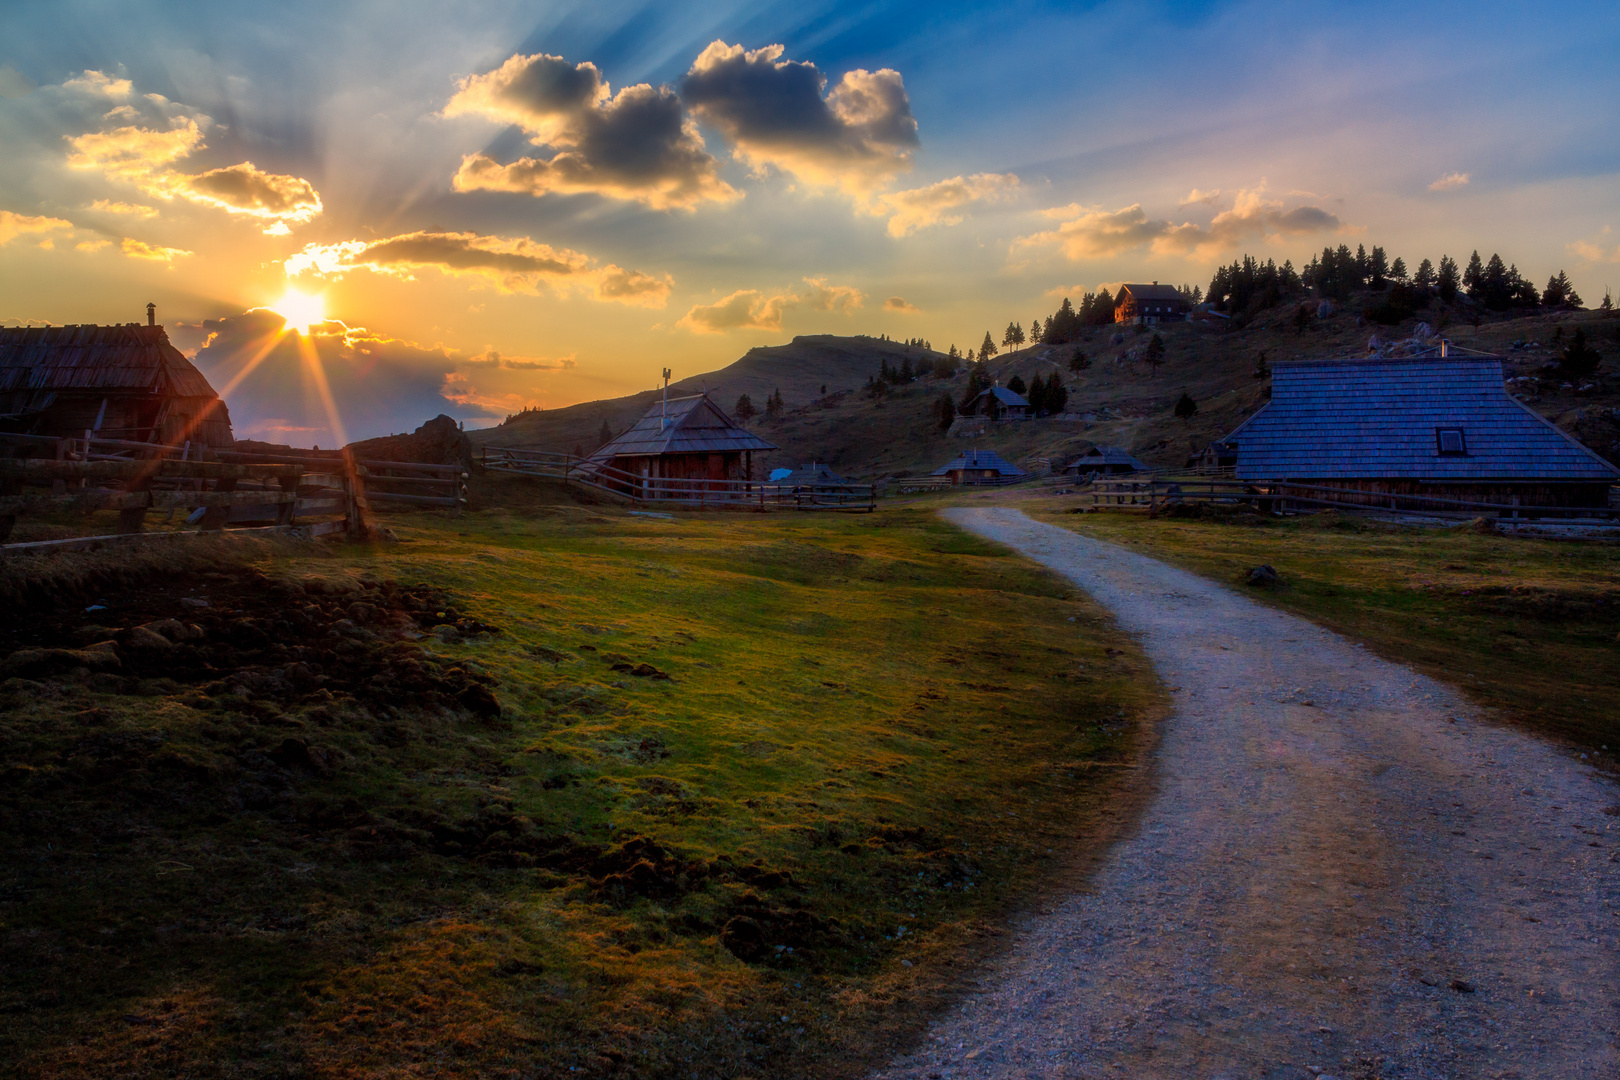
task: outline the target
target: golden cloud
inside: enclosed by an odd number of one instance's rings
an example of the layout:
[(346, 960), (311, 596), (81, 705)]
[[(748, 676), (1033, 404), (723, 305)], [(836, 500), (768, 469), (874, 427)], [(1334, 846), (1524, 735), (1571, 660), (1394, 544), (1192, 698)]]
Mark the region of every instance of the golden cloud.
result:
[(1150, 218), (1139, 203), (1112, 211), (1072, 204), (1043, 211), (1045, 216), (1059, 220), (1057, 228), (1017, 239), (1017, 246), (1057, 246), (1069, 259), (1108, 258), (1145, 247), (1158, 254), (1212, 258), (1255, 238), (1305, 235), (1342, 230), (1347, 227), (1335, 214), (1314, 205), (1284, 209), (1284, 202), (1267, 199), (1264, 180), (1254, 188), (1238, 191), (1231, 209), (1217, 213), (1206, 228), (1186, 221), (1180, 225)]
[(663, 307), (674, 284), (670, 276), (657, 277), (611, 264), (600, 265), (583, 253), (539, 243), (527, 237), (506, 238), (469, 233), (416, 232), (375, 241), (351, 241), (328, 245), (311, 244), (285, 261), (284, 268), (289, 278), (308, 272), (323, 276), (340, 276), (355, 269), (411, 278), (417, 270), (432, 269), (451, 276), (467, 276), (490, 282), (503, 292), (537, 293), (542, 282), (561, 291), (580, 289), (591, 293), (596, 299), (650, 307)]
[(482, 152), (466, 156), (451, 183), (456, 191), (492, 190), (532, 195), (592, 193), (615, 199), (640, 202), (655, 209), (691, 209), (704, 202), (727, 202), (742, 196), (718, 177), (716, 160), (707, 153), (701, 134), (686, 116), (679, 98), (670, 88), (636, 84), (613, 95), (598, 69), (588, 62), (570, 66), (562, 56), (514, 55), (493, 71), (465, 78), (443, 112), (446, 116), (475, 115), (523, 127), (534, 144), (556, 150), (549, 158), (525, 157), (505, 164)]
[(1594, 263), (1620, 263), (1620, 245), (1616, 245), (1612, 249), (1605, 246), (1612, 240), (1612, 227), (1605, 226), (1597, 236), (1597, 242), (1587, 241), (1576, 241), (1566, 245), (1566, 250), (1584, 261)]
[(577, 364), (575, 355), (571, 354), (553, 359), (504, 355), (493, 348), (487, 347), (484, 351), (463, 361), (464, 366), (497, 368), (505, 370), (564, 370), (576, 368)]
[(767, 297), (759, 290), (738, 290), (714, 304), (693, 306), (675, 325), (697, 333), (713, 334), (738, 329), (757, 329), (780, 330), (783, 310), (794, 302), (794, 297), (782, 295)]
[(103, 239), (97, 240), (88, 240), (80, 242), (75, 245), (76, 250), (88, 253), (93, 253), (110, 246), (111, 241)]
[(144, 183), (161, 174), (174, 162), (190, 154), (204, 145), (203, 133), (196, 119), (185, 117), (176, 120), (168, 131), (127, 125), (103, 132), (92, 132), (68, 139), (74, 151), (67, 159), (68, 167), (97, 170), (116, 179), (133, 182), (146, 188)]
[(158, 209), (149, 206), (112, 201), (105, 199), (97, 199), (88, 208), (94, 211), (146, 219), (155, 218), (158, 214)]
[(21, 236), (31, 234), (46, 234), (60, 230), (71, 230), (75, 227), (70, 221), (46, 216), (31, 216), (18, 214), (10, 211), (0, 210), (0, 246), (4, 246)]
[(307, 222), (323, 210), (319, 195), (308, 181), (294, 176), (265, 173), (249, 161), (192, 175), (173, 173), (162, 179), (171, 192), (194, 202), (230, 212), (274, 220), (279, 224), (290, 222)]
[(976, 174), (968, 177), (958, 176), (920, 188), (890, 193), (876, 197), (873, 202), (874, 213), (891, 215), (887, 228), (890, 235), (900, 238), (920, 228), (937, 224), (954, 225), (961, 222), (962, 216), (949, 211), (977, 202), (1009, 197), (1020, 185), (1020, 179), (1014, 174)]
[(133, 238), (124, 238), (121, 242), (121, 249), (126, 256), (145, 260), (170, 262), (175, 258), (194, 254), (186, 250), (150, 244)]
[(859, 289), (849, 286), (829, 285), (824, 277), (804, 278), (809, 289), (798, 297), (797, 301), (820, 311), (831, 311), (846, 315), (863, 306), (865, 296)]
[(824, 96), (827, 79), (813, 63), (783, 60), (784, 46), (776, 44), (753, 50), (715, 40), (698, 56), (682, 82), (682, 95), (695, 114), (721, 131), (734, 146), (734, 155), (760, 173), (773, 166), (811, 184), (865, 194), (910, 168), (912, 154), (920, 143), (901, 74), (891, 69), (850, 71)]
[(898, 296), (892, 296), (884, 300), (883, 310), (906, 314), (919, 314), (921, 309)]
[(1471, 181), (1471, 174), (1456, 171), (1445, 174), (1428, 185), (1428, 190), (1437, 192), (1442, 191), (1453, 190), (1468, 185)]
[(1184, 208), (1191, 205), (1202, 204), (1214, 207), (1221, 194), (1220, 189), (1214, 189), (1207, 192), (1194, 187), (1178, 204), (1178, 208)]

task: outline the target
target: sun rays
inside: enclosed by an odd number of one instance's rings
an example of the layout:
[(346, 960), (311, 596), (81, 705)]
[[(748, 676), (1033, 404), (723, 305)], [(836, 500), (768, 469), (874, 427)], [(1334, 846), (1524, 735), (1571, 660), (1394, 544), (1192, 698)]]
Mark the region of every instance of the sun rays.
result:
[(308, 294), (289, 286), (280, 299), (267, 308), (284, 319), (285, 328), (306, 338), (309, 333), (310, 327), (327, 321), (324, 294)]

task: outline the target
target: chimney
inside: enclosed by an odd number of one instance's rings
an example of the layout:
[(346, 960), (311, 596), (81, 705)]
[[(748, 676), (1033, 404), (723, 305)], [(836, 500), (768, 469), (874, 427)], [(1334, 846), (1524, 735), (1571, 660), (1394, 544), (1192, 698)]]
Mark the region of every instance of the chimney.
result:
[(1151, 283), (1155, 286), (1159, 283), (1156, 279)]
[(1445, 339), (1442, 339), (1440, 345), (1440, 356), (1445, 359), (1448, 355), (1448, 351), (1449, 341)]
[(155, 303), (149, 302), (146, 306), (148, 326), (155, 326), (155, 315), (156, 307)]

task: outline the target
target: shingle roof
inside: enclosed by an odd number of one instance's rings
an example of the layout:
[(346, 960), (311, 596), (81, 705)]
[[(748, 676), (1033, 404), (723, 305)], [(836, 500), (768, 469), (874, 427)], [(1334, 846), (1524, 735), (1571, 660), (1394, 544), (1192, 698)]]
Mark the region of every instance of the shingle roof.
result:
[(821, 463), (803, 464), (783, 478), (780, 482), (794, 484), (847, 484), (845, 479), (832, 471), (829, 466)]
[(994, 386), (981, 391), (970, 404), (970, 408), (976, 407), (979, 401), (988, 395), (993, 395), (1003, 406), (1019, 406), (1027, 408), (1031, 405), (1026, 398), (1003, 386)]
[[(1502, 480), (1603, 481), (1620, 477), (1620, 471), (1509, 395), (1505, 390), (1500, 358), (1449, 358), (1351, 360), (1322, 363), (1281, 363), (1274, 365), (1272, 399), (1226, 439), (1239, 447), (1235, 475), (1245, 480), (1385, 478), (1468, 481)], [(1466, 455), (1440, 455), (1436, 430), (1463, 428)]]
[(1095, 446), (1080, 455), (1071, 464), (1083, 464), (1096, 463), (1093, 459), (1100, 459), (1100, 463), (1106, 465), (1126, 465), (1137, 471), (1149, 471), (1150, 467), (1122, 448), (1107, 446)]
[(1021, 476), (1027, 474), (1024, 470), (1006, 461), (993, 451), (977, 450), (965, 453), (931, 474), (937, 476), (945, 475), (953, 470), (972, 469), (994, 469), (1002, 476)]
[(1146, 300), (1163, 301), (1177, 301), (1185, 299), (1177, 287), (1171, 285), (1127, 283), (1122, 285), (1122, 289), (1129, 292), (1131, 296), (1140, 301)]
[(0, 328), (0, 393), (24, 391), (99, 390), (117, 389), (154, 392), (184, 397), (216, 397), (215, 392), (198, 370), (169, 341), (163, 327), (127, 324), (108, 326), (86, 325), (30, 328)]
[(658, 403), (630, 428), (589, 456), (591, 461), (603, 461), (622, 456), (653, 456), (666, 454), (764, 450), (778, 449), (775, 445), (739, 427), (705, 393)]

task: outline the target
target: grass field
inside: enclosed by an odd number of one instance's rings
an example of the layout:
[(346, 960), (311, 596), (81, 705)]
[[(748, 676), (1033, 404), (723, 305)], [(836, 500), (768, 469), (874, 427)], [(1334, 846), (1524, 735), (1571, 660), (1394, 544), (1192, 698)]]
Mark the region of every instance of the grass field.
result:
[[(122, 582), (82, 570), (60, 576), (91, 590), (9, 644), (0, 682), (0, 1072), (34, 1077), (852, 1075), (908, 1035), (993, 944), (1008, 913), (1076, 875), (1147, 784), (1129, 766), (1146, 745), (1163, 700), (1136, 648), (1067, 585), (912, 508), (861, 516), (717, 515), (656, 519), (585, 507), (539, 506), (391, 519), (402, 544), (255, 549), (251, 564)], [(122, 667), (76, 647), (118, 634)], [(129, 627), (172, 615), (172, 648)]]
[[(1506, 719), (1567, 742), (1612, 767), (1620, 747), (1620, 544), (1518, 538), (1477, 531), (1471, 527), (1437, 528), (1394, 527), (1331, 513), (1281, 520), (1246, 516), (1223, 520), (1068, 513), (1059, 499), (1031, 511), (1047, 520), (1187, 568), (1362, 641), (1387, 658), (1412, 665), (1459, 688)], [(1255, 588), (1242, 584), (1248, 568), (1270, 564), (1281, 577), (1278, 588)]]

